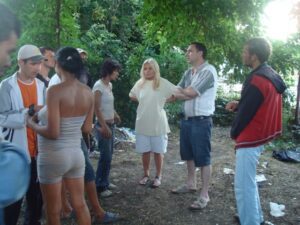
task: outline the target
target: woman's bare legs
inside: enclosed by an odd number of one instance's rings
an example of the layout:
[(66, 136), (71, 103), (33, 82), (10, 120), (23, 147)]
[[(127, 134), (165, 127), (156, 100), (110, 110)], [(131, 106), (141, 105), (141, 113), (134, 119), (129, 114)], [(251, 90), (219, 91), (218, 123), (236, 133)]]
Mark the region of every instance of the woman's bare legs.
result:
[(84, 181), (83, 177), (79, 178), (68, 178), (64, 179), (66, 185), (66, 189), (68, 190), (70, 194), (71, 204), (73, 207), (75, 211), (76, 216), (78, 225), (90, 225), (91, 223), (91, 219), (89, 211), (84, 198)]
[(143, 153), (142, 157), (143, 167), (144, 173), (144, 177), (149, 177), (150, 160), (150, 156), (151, 152), (145, 152), (147, 153)]
[(90, 203), (94, 214), (97, 219), (101, 221), (103, 220), (105, 213), (105, 212), (101, 206), (99, 201), (98, 198), (97, 194), (95, 181), (91, 181), (89, 182), (85, 182), (85, 191), (87, 195), (87, 197)]
[(154, 157), (156, 169), (156, 178), (157, 176), (160, 180), (162, 173), (163, 161), (164, 155), (159, 153), (154, 153)]
[(62, 204), (61, 217), (64, 218), (68, 218), (71, 214), (73, 209), (72, 208), (72, 207), (69, 202), (67, 190), (66, 190), (64, 182), (62, 180), (62, 187), (61, 194)]
[(61, 196), (61, 188), (62, 184), (60, 181), (59, 183), (51, 184), (41, 184), (40, 183), (43, 200), (46, 212), (47, 225), (60, 225), (60, 214), (62, 205)]

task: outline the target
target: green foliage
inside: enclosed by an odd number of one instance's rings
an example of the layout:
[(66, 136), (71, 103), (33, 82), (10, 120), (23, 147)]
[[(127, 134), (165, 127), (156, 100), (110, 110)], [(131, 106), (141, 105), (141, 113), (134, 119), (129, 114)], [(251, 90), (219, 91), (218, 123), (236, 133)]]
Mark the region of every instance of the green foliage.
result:
[(144, 27), (147, 39), (153, 42), (157, 41), (163, 47), (173, 46), (186, 47), (192, 41), (200, 41), (205, 43), (209, 50), (209, 60), (217, 66), (225, 63), (224, 72), (233, 71), (232, 77), (238, 80), (242, 71), (239, 69), (241, 66), (240, 57), (241, 47), (243, 43), (248, 37), (259, 34), (259, 17), (264, 5), (269, 1), (265, 0), (256, 0), (252, 1), (244, 0), (237, 1), (233, 0), (205, 0), (201, 1), (195, 0), (183, 0), (179, 1), (169, 0), (145, 0), (139, 20), (139, 23)]
[(225, 109), (226, 104), (231, 101), (235, 100), (239, 100), (240, 96), (240, 93), (237, 93), (231, 90), (231, 88), (228, 84), (228, 87), (225, 89), (230, 89), (225, 91), (222, 86), (219, 86), (218, 88), (217, 95), (215, 103), (215, 112), (213, 117), (213, 121), (215, 125), (222, 126), (229, 126), (231, 125), (235, 115), (235, 113), (230, 112)]
[(270, 62), (271, 66), (278, 72), (284, 76), (285, 80), (290, 86), (293, 81), (291, 75), (295, 75), (296, 71), (300, 69), (300, 33), (298, 33), (291, 38), (286, 42), (278, 41), (274, 41), (272, 42), (273, 52)]
[(109, 32), (104, 25), (100, 24), (95, 24), (90, 27), (90, 28), (81, 38), (83, 46), (85, 46), (85, 49), (88, 51), (90, 60), (89, 59), (91, 66), (100, 62), (105, 58), (121, 58), (122, 53), (121, 51), (122, 49), (120, 40), (118, 40), (115, 34)]
[(284, 104), (283, 113), (283, 132), (281, 136), (270, 143), (266, 145), (266, 149), (271, 150), (278, 149), (276, 150), (291, 149), (295, 149), (295, 148), (300, 146), (300, 131), (299, 127), (294, 126), (293, 115), (293, 110), (286, 104)]
[[(21, 46), (25, 44), (33, 44), (39, 47), (44, 46), (51, 47), (55, 49), (64, 46), (79, 46), (79, 34), (80, 28), (77, 23), (76, 13), (78, 5), (78, 1), (68, 0), (53, 1), (41, 0), (38, 1), (34, 0), (1, 0), (14, 11), (21, 20), (22, 28), (22, 34), (18, 42), (18, 46)], [(13, 56), (13, 67), (6, 71), (7, 76), (13, 74), (17, 68), (16, 53)], [(58, 27), (57, 21), (59, 21), (59, 25)], [(56, 13), (58, 9), (59, 14)]]
[(182, 103), (179, 101), (177, 101), (173, 103), (167, 103), (165, 107), (165, 109), (169, 123), (172, 124), (177, 124), (179, 121), (179, 115), (182, 111)]
[[(22, 35), (19, 41), (19, 45), (30, 43), (40, 46), (49, 46), (55, 48), (66, 45), (75, 46), (78, 44), (79, 27), (76, 21), (76, 13), (78, 5), (78, 1), (68, 0), (53, 1), (41, 0), (38, 1), (34, 0), (28, 0), (24, 1), (20, 0), (2, 0), (7, 4), (16, 12), (22, 23)], [(57, 33), (60, 32), (59, 40), (57, 40)], [(60, 8), (59, 14), (56, 14), (58, 7)], [(57, 20), (59, 20), (60, 25), (58, 28)]]
[(215, 105), (215, 113), (213, 117), (213, 120), (214, 124), (221, 126), (230, 126), (233, 120), (235, 114), (226, 110), (225, 107), (228, 102), (232, 101), (232, 99), (228, 97), (224, 96), (219, 96), (216, 98)]
[[(188, 67), (184, 54), (184, 50), (191, 41), (202, 41), (208, 46), (208, 60), (218, 68), (219, 76), (225, 76), (231, 84), (243, 81), (249, 70), (243, 66), (240, 57), (244, 41), (251, 37), (261, 35), (260, 31), (259, 16), (268, 0), (201, 0), (78, 0), (58, 0), (54, 1), (38, 0), (0, 0), (10, 7), (20, 17), (23, 28), (23, 32), (18, 44), (32, 43), (38, 46), (47, 46), (55, 48), (68, 45), (85, 49), (89, 53), (88, 66), (95, 81), (98, 79), (99, 66), (106, 57), (117, 59), (123, 65), (119, 80), (113, 83), (116, 107), (122, 118), (124, 126), (134, 127), (136, 104), (129, 100), (128, 93), (140, 76), (140, 71), (143, 61), (149, 57), (155, 58), (160, 65), (161, 75), (176, 85), (180, 79), (183, 73)], [(292, 76), (296, 69), (299, 69), (300, 53), (300, 33), (285, 42), (273, 41), (273, 54), (270, 63), (284, 78), (288, 85), (292, 85)], [(215, 123), (221, 125), (230, 125), (233, 114), (226, 112), (223, 108), (227, 102), (238, 97), (219, 91), (216, 102)], [(171, 123), (176, 123), (178, 113), (181, 109), (180, 102), (166, 104), (166, 110)], [(287, 92), (284, 98), (287, 118), (293, 118), (294, 96)], [(286, 130), (290, 130), (290, 120), (284, 119)], [(10, 69), (6, 74), (11, 74), (16, 70), (16, 66)]]

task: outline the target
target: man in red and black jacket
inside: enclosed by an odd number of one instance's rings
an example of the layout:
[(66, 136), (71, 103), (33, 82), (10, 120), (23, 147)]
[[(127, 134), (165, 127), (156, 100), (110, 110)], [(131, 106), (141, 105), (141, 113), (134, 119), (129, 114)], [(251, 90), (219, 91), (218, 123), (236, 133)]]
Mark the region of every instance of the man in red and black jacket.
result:
[(264, 148), (264, 144), (270, 141), (282, 133), (282, 93), (285, 91), (286, 87), (281, 77), (266, 63), (271, 53), (271, 46), (268, 41), (262, 38), (254, 38), (245, 43), (242, 56), (244, 65), (249, 66), (252, 70), (243, 85), (240, 101), (234, 101), (227, 104), (226, 109), (230, 111), (236, 111), (237, 113), (232, 125), (231, 132), (231, 138), (235, 140), (236, 146), (235, 194), (240, 222), (243, 225), (256, 225), (263, 224), (263, 215), (260, 203), (257, 185), (255, 180), (256, 172), (256, 168), (260, 155)]

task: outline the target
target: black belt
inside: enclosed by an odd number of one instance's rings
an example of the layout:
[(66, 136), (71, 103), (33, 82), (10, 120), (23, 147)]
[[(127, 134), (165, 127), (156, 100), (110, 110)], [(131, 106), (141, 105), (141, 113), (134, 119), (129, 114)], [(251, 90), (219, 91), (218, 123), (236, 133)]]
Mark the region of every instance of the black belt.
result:
[(187, 120), (201, 120), (211, 118), (211, 116), (193, 116), (191, 117), (185, 117), (182, 119)]

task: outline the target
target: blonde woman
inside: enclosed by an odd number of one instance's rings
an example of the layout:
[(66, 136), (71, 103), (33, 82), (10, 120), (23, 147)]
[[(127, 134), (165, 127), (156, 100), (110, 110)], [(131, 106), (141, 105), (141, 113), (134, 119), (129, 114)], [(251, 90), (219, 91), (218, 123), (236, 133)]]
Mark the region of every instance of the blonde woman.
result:
[(142, 160), (144, 172), (144, 176), (139, 182), (140, 185), (145, 185), (150, 182), (149, 171), (151, 153), (154, 153), (154, 157), (156, 168), (156, 175), (150, 187), (156, 188), (160, 186), (161, 182), (162, 170), (164, 153), (166, 153), (168, 139), (167, 135), (170, 131), (164, 106), (167, 100), (171, 97), (176, 87), (166, 79), (160, 77), (160, 73), (159, 66), (156, 60), (152, 58), (148, 58), (143, 64), (140, 73), (141, 77), (135, 84), (129, 94), (130, 99), (138, 102), (136, 121), (135, 127), (136, 133), (136, 153), (142, 153)]

